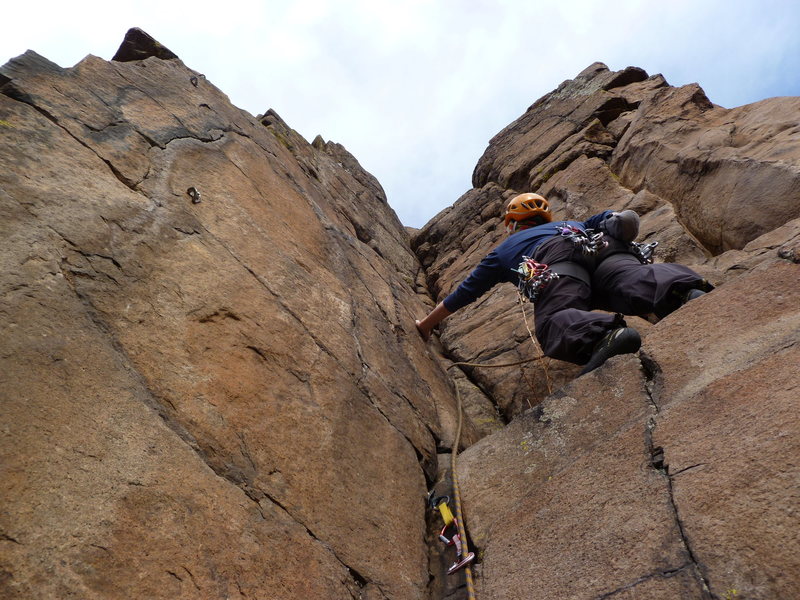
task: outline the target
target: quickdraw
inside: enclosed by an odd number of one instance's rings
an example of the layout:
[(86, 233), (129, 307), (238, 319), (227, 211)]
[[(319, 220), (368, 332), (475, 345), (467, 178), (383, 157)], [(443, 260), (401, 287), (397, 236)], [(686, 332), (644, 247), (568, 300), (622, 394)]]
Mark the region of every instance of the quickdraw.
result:
[[(455, 546), (456, 550), (456, 559), (452, 565), (448, 568), (447, 573), (449, 575), (464, 567), (473, 561), (475, 557), (474, 552), (463, 553), (463, 546), (459, 532), (458, 523), (448, 506), (449, 497), (446, 496), (434, 497), (432, 492), (429, 501), (430, 506), (439, 510), (444, 522), (444, 525), (439, 534), (439, 539), (447, 546)], [(449, 529), (454, 530), (450, 538), (446, 535)]]
[(520, 292), (532, 302), (536, 300), (540, 292), (552, 281), (559, 278), (558, 274), (550, 270), (547, 264), (538, 263), (529, 257), (523, 256), (523, 261), (517, 269), (511, 269), (519, 275), (519, 280), (518, 287)]
[(631, 252), (637, 257), (642, 264), (653, 264), (653, 256), (656, 248), (659, 244), (658, 240), (646, 244), (635, 242), (631, 242), (630, 247)]
[(565, 222), (556, 228), (561, 236), (572, 240), (581, 250), (584, 255), (594, 255), (607, 246), (608, 242), (603, 239), (603, 232), (599, 232), (595, 233), (594, 230), (582, 230)]

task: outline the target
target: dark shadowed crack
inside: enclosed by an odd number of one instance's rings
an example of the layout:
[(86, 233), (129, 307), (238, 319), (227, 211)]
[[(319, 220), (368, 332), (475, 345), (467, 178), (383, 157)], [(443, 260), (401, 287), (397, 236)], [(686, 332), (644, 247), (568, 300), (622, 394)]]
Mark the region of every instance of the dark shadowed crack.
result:
[(183, 571), (188, 575), (192, 583), (197, 590), (200, 590), (200, 587), (197, 583), (193, 574), (186, 566), (182, 566)]
[[(703, 597), (709, 599), (718, 598), (711, 591), (707, 576), (701, 563), (698, 559), (694, 551), (683, 521), (674, 495), (673, 480), (674, 474), (669, 474), (669, 465), (664, 461), (664, 448), (654, 445), (653, 433), (657, 426), (657, 419), (660, 412), (659, 400), (663, 389), (663, 378), (661, 369), (655, 359), (642, 351), (640, 357), (642, 367), (645, 377), (645, 393), (652, 408), (652, 414), (647, 420), (645, 434), (646, 451), (650, 457), (651, 465), (665, 480), (667, 494), (672, 513), (680, 536), (680, 541), (689, 560), (688, 564), (678, 568), (677, 570), (688, 569), (700, 586)], [(694, 465), (678, 472), (683, 472), (700, 465)], [(633, 585), (641, 583), (637, 581)], [(600, 596), (604, 598), (609, 596)]]
[(443, 600), (462, 600), (467, 597), (468, 590), (465, 582), (464, 584), (459, 584), (456, 588), (446, 594), (448, 595), (443, 598)]
[(108, 129), (112, 127), (123, 126), (128, 124), (128, 122), (120, 119), (107, 123), (101, 127), (97, 127), (87, 123), (82, 124), (89, 130), (94, 133), (104, 133)]
[[(81, 250), (75, 246), (73, 250), (78, 254), (85, 257), (95, 272), (100, 274), (106, 277), (118, 285), (119, 283), (115, 278), (104, 271), (97, 272), (92, 263), (92, 259), (101, 259), (109, 262), (120, 271), (124, 276), (124, 271), (121, 265), (113, 256), (96, 253), (92, 253)], [(71, 271), (78, 275), (83, 274), (77, 271)]]
[(673, 478), (679, 474), (681, 474), (693, 469), (698, 468), (702, 466), (704, 466), (708, 463), (700, 463), (692, 465), (691, 465), (682, 469), (678, 470), (674, 472), (670, 473), (670, 477), (674, 477)]

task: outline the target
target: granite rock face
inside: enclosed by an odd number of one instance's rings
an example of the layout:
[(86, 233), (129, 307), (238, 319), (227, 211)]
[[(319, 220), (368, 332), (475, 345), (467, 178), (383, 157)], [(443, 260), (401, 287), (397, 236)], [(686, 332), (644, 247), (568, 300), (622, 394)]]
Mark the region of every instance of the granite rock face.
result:
[[(479, 599), (554, 598), (695, 598), (699, 599), (784, 598), (800, 596), (800, 541), (797, 524), (800, 422), (795, 405), (800, 377), (800, 189), (796, 98), (777, 98), (729, 110), (713, 105), (697, 85), (674, 88), (634, 67), (615, 73), (597, 63), (543, 98), (493, 139), (474, 171), (473, 188), (414, 235), (412, 243), (426, 271), (432, 293), (441, 301), (502, 238), (500, 213), (506, 201), (520, 192), (535, 191), (549, 198), (557, 218), (584, 219), (605, 209), (635, 209), (641, 216), (640, 241), (660, 241), (655, 259), (689, 264), (718, 287), (658, 322), (628, 319), (644, 336), (640, 353), (614, 358), (598, 370), (576, 379), (578, 367), (545, 360), (507, 369), (468, 368), (465, 372), (511, 421), (461, 454), (458, 471), (470, 535), (480, 558), (476, 580)], [(451, 359), (495, 363), (538, 356), (525, 324), (533, 322), (530, 304), (523, 315), (513, 286), (500, 286), (443, 322), (439, 340)]]
[[(786, 126), (797, 99), (774, 99), (730, 110), (712, 105), (697, 86), (675, 88), (635, 67), (614, 73), (598, 62), (542, 99), (494, 138), (474, 171), (474, 187), (411, 238), (389, 206), (379, 182), (341, 145), (316, 137), (310, 144), (270, 109), (255, 117), (234, 107), (222, 92), (141, 30), (132, 30), (112, 62), (90, 56), (66, 70), (29, 51), (0, 68), (0, 366), (2, 494), (0, 498), (0, 594), (5, 598), (331, 598), (375, 600), (465, 597), (461, 578), (441, 576), (453, 556), (438, 543), (436, 515), (425, 509), (427, 491), (441, 483), (457, 424), (456, 389), (465, 404), (458, 473), (473, 548), (478, 598), (790, 598), (800, 596), (796, 510), (800, 427), (796, 414), (800, 312), (800, 197), (797, 192), (797, 132)], [(513, 286), (500, 286), (444, 323), (440, 336), (425, 346), (412, 323), (452, 289), (500, 239), (500, 212), (505, 201), (522, 190), (543, 193), (564, 217), (584, 218), (605, 208), (632, 208), (642, 216), (641, 241), (660, 240), (658, 259), (689, 263), (718, 287), (657, 323), (633, 319), (645, 338), (641, 353), (617, 358), (579, 379), (575, 365), (544, 360), (506, 369), (452, 368), (453, 361), (506, 362), (537, 356), (531, 305), (520, 305)], [(783, 203), (764, 193), (756, 223), (738, 209), (738, 191), (754, 192), (753, 181), (768, 181)]]
[[(199, 74), (135, 35), (123, 62), (90, 57), (65, 70), (30, 51), (0, 68), (0, 185), (2, 361), (2, 593), (2, 597), (165, 598), (427, 598), (428, 550), (425, 541), (425, 492), (437, 471), (437, 448), (452, 443), (457, 413), (450, 382), (416, 333), (412, 319), (427, 308), (420, 266), (380, 186), (341, 145), (318, 139), (310, 145), (271, 111), (257, 118), (232, 106), (226, 96)], [(478, 431), (467, 421), (463, 443), (476, 441)]]
[(745, 275), (684, 307), (651, 328), (639, 356), (616, 357), (601, 368), (557, 391), (499, 432), (481, 440), (459, 456), (461, 485), (471, 534), (481, 553), (479, 598), (629, 597), (634, 598), (790, 598), (800, 591), (799, 541), (796, 517), (800, 421), (795, 407), (800, 351), (800, 266), (784, 263)]
[[(785, 247), (787, 253), (797, 242), (796, 218), (800, 217), (800, 130), (797, 126), (798, 98), (776, 98), (729, 110), (712, 104), (696, 84), (674, 89), (659, 75), (650, 76), (634, 66), (615, 73), (597, 62), (534, 103), (525, 114), (493, 137), (474, 170), (473, 188), (412, 236), (412, 245), (425, 269), (430, 290), (441, 301), (503, 237), (501, 214), (506, 201), (528, 190), (548, 197), (556, 217), (583, 220), (603, 210), (634, 209), (641, 217), (640, 242), (659, 241), (656, 260), (690, 265), (717, 286), (742, 272), (741, 260), (751, 267), (780, 259), (771, 248)], [(511, 286), (499, 286), (441, 326), (443, 348), (454, 360), (511, 361), (539, 355), (526, 329), (516, 292)], [(525, 377), (487, 370), (473, 377), (510, 418), (540, 401), (550, 390), (570, 382), (579, 369), (563, 362), (543, 361), (525, 369)], [(649, 325), (634, 317), (629, 323), (646, 331)], [(723, 126), (737, 134), (728, 137), (718, 134)]]

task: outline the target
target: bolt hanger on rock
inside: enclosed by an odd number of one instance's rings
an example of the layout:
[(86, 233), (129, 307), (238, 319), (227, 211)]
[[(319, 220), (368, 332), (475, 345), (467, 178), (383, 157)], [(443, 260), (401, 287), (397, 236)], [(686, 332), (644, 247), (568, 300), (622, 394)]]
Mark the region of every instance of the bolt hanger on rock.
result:
[(191, 197), (193, 204), (197, 204), (201, 202), (201, 195), (197, 188), (193, 187), (189, 187), (187, 190), (187, 194)]

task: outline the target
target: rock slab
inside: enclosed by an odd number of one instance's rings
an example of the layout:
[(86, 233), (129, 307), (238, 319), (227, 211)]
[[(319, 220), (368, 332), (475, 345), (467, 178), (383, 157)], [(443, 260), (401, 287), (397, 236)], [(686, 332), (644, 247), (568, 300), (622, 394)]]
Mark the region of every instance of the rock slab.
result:
[[(113, 62), (90, 56), (71, 68), (62, 68), (30, 51), (0, 68), (0, 242), (2, 246), (0, 383), (4, 406), (0, 436), (3, 470), (1, 596), (11, 598), (79, 596), (85, 598), (426, 598), (429, 554), (425, 539), (425, 491), (437, 472), (437, 448), (451, 443), (457, 418), (450, 382), (417, 334), (412, 319), (426, 308), (418, 283), (421, 268), (378, 182), (340, 145), (319, 139), (310, 145), (271, 111), (257, 118), (234, 107), (220, 90), (177, 58), (159, 54), (134, 31)], [(465, 444), (477, 439), (476, 430), (467, 424)]]

